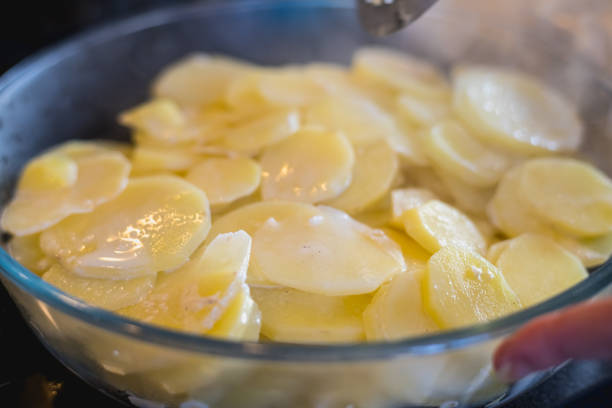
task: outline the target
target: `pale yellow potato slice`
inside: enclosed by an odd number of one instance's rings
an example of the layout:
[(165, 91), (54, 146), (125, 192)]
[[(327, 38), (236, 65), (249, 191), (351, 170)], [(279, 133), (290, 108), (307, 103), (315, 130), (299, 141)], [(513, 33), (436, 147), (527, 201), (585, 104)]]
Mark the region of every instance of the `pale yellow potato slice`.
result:
[(399, 246), (385, 235), (381, 230), (374, 230), (352, 219), (344, 212), (327, 207), (319, 207), (319, 214), (309, 217), (301, 215), (286, 218), (281, 221), (271, 219), (264, 223), (254, 234), (253, 261), (260, 269), (262, 274), (272, 282), (306, 292), (332, 296), (358, 295), (371, 292), (394, 275), (405, 270), (406, 266)]
[(443, 248), (432, 256), (429, 260), (424, 279), (423, 291), (426, 310), (442, 328), (455, 328), (486, 321), (512, 313), (521, 307), (521, 303), (506, 281), (500, 270), (481, 256), (468, 249), (449, 246)]
[[(277, 221), (281, 221), (289, 217), (301, 216), (306, 217), (311, 217), (318, 214), (318, 210), (312, 205), (294, 202), (268, 201), (249, 204), (231, 211), (217, 219), (213, 223), (210, 231), (205, 241), (205, 244), (213, 240), (217, 235), (240, 230), (244, 230), (252, 237), (259, 228), (267, 221), (271, 218)], [(247, 283), (252, 286), (274, 287), (278, 285), (270, 281), (265, 277), (261, 273), (251, 258), (247, 276)]]
[(485, 253), (486, 243), (480, 232), (471, 220), (465, 215), (453, 207), (438, 200), (431, 200), (422, 205), (404, 212), (402, 216), (405, 232), (426, 249), (433, 253), (446, 246), (452, 246), (466, 248), (479, 253)]
[(58, 264), (55, 264), (47, 271), (42, 276), (43, 280), (55, 286), (61, 290), (94, 306), (110, 310), (116, 310), (136, 304), (144, 299), (153, 289), (156, 279), (156, 275), (145, 276), (127, 280), (116, 280), (89, 278), (85, 278), (71, 273)]
[(7, 246), (10, 255), (22, 265), (37, 275), (41, 275), (50, 268), (52, 264), (52, 260), (46, 256), (40, 247), (40, 234), (31, 234), (33, 235), (18, 236), (12, 237)]
[(311, 128), (301, 130), (287, 139), (267, 148), (261, 157), (262, 175), (262, 182), (261, 191), (263, 200), (284, 200), (314, 203), (328, 200), (337, 196), (347, 189), (351, 181), (353, 165), (355, 160), (353, 149), (347, 139), (340, 133)]
[(463, 181), (453, 175), (457, 173), (450, 173), (442, 171), (437, 171), (437, 173), (447, 189), (448, 193), (452, 198), (453, 203), (461, 210), (473, 215), (481, 217), (485, 217), (487, 212), (487, 207), (495, 192), (494, 187), (476, 187)]
[(456, 121), (444, 121), (433, 126), (424, 140), (425, 151), (433, 165), (445, 172), (451, 174), (465, 183), (472, 186), (481, 188), (490, 187), (496, 184), (510, 164), (505, 157), (487, 148), (474, 138)]
[[(246, 305), (249, 293), (245, 283), (251, 248), (251, 237), (243, 231), (238, 231), (219, 235), (206, 247), (196, 253), (189, 262), (176, 271), (160, 275), (153, 291), (140, 303), (117, 311), (122, 315), (154, 324), (179, 330), (198, 333), (206, 333), (214, 329), (227, 312), (232, 315), (229, 320), (218, 329), (217, 333), (226, 336), (234, 330), (230, 326), (235, 326), (236, 314), (240, 316), (244, 313), (249, 314), (253, 306)], [(245, 298), (233, 304), (238, 295)]]
[(189, 170), (185, 178), (188, 181), (204, 191), (208, 198), (211, 206), (216, 206), (228, 204), (238, 199), (252, 194), (259, 186), (261, 175), (261, 168), (257, 162), (247, 158), (210, 158), (201, 162)]
[(30, 161), (24, 169), (18, 183), (17, 190), (23, 190), (40, 191), (55, 190), (70, 187), (76, 183), (78, 176), (78, 165), (75, 160), (64, 154), (57, 152), (51, 152), (37, 157)]
[(257, 89), (263, 100), (274, 106), (303, 107), (310, 105), (314, 103), (325, 95), (324, 90), (321, 86), (306, 76), (301, 68), (295, 68), (294, 67), (271, 70), (263, 74), (258, 78), (257, 85)]
[(588, 268), (597, 266), (602, 264), (608, 260), (612, 254), (612, 232), (598, 237), (576, 239), (571, 237), (560, 235), (554, 237), (557, 243), (580, 259), (584, 266)]
[(453, 73), (454, 95), (453, 106), (457, 115), (482, 139), (507, 149), (520, 153), (535, 154), (550, 151), (573, 151), (580, 145), (582, 138), (582, 127), (574, 105), (554, 89), (528, 75), (492, 67), (464, 66), (455, 69)]
[(132, 176), (142, 176), (162, 172), (178, 172), (187, 170), (196, 164), (202, 158), (187, 149), (177, 148), (142, 146), (138, 146), (133, 150), (132, 159)]
[(223, 145), (230, 149), (251, 154), (257, 154), (264, 148), (285, 139), (296, 132), (300, 127), (300, 116), (299, 111), (292, 109), (268, 113), (254, 119), (241, 124), (227, 130), (224, 136)]
[(381, 210), (376, 209), (364, 212), (354, 215), (354, 217), (356, 220), (373, 228), (378, 228), (383, 227), (390, 224), (391, 219), (391, 215), (389, 211), (385, 209)]
[(370, 145), (355, 148), (355, 161), (350, 186), (337, 197), (326, 202), (327, 205), (340, 209), (352, 214), (360, 212), (370, 208), (381, 199), (390, 188), (396, 177), (399, 167), (399, 163), (397, 155), (383, 139)]
[(228, 306), (224, 313), (211, 329), (204, 334), (209, 336), (238, 341), (258, 341), (262, 322), (260, 307), (253, 299), (248, 285), (242, 284), (239, 292)]
[[(97, 207), (91, 213), (71, 216), (41, 234), (41, 247), (48, 256), (57, 258), (68, 271), (84, 277), (114, 279), (128, 279), (155, 274), (160, 271), (171, 271), (185, 263), (193, 252), (203, 241), (210, 228), (210, 214), (208, 200), (202, 191), (180, 178), (172, 176), (151, 176), (131, 180), (123, 192), (113, 200)], [(93, 180), (91, 188), (95, 186)]]
[(524, 308), (541, 302), (561, 292), (589, 276), (579, 259), (564, 249), (552, 239), (543, 235), (529, 234), (524, 234), (509, 241), (499, 256), (496, 263), (509, 285), (517, 295)]
[[(130, 163), (122, 154), (105, 149), (96, 153), (79, 155), (73, 159), (77, 167), (77, 177), (74, 183), (53, 189), (47, 180), (37, 186), (35, 181), (26, 181), (32, 175), (27, 166), (23, 173), (26, 177), (25, 188), (18, 188), (13, 200), (6, 206), (3, 212), (1, 221), (3, 229), (17, 236), (33, 234), (39, 232), (56, 224), (71, 214), (90, 212), (97, 206), (117, 196), (125, 188), (130, 168)], [(50, 165), (49, 174), (56, 171), (55, 163), (46, 163)], [(57, 180), (52, 183), (58, 186), (67, 180), (61, 181), (54, 176), (48, 176)], [(59, 172), (64, 172), (63, 165)], [(36, 161), (35, 167), (41, 164)]]
[(403, 223), (402, 216), (405, 211), (419, 206), (437, 198), (435, 194), (429, 190), (421, 188), (416, 188), (410, 187), (406, 188), (396, 189), (391, 192), (391, 211), (392, 213), (391, 224), (395, 227), (403, 229)]
[(443, 99), (448, 98), (450, 91), (444, 76), (435, 66), (406, 54), (389, 49), (374, 47), (359, 49), (353, 56), (353, 70), (355, 74), (373, 80), (398, 91), (422, 98), (431, 99)]
[(526, 232), (536, 232), (550, 235), (551, 228), (545, 221), (538, 217), (526, 202), (527, 197), (523, 195), (520, 189), (521, 166), (512, 169), (505, 174), (498, 185), (492, 198), (487, 207), (487, 213), (493, 224), (508, 236), (513, 237)]
[(372, 297), (368, 295), (348, 296), (330, 296), (308, 293), (288, 288), (252, 288), (252, 294), (262, 313), (262, 334), (268, 339), (278, 342), (301, 343), (324, 343), (357, 342), (365, 339), (361, 315)]
[(422, 247), (414, 240), (404, 233), (388, 227), (384, 227), (380, 229), (391, 239), (398, 244), (402, 252), (407, 268), (408, 272), (421, 269), (424, 267), (431, 255), (429, 252)]
[(612, 231), (612, 182), (606, 175), (589, 164), (568, 158), (541, 158), (528, 161), (522, 166), (519, 184), (520, 192), (533, 211), (540, 217), (568, 233), (581, 237), (595, 236), (607, 233)]
[(446, 119), (451, 115), (451, 106), (447, 101), (424, 99), (408, 94), (401, 94), (397, 99), (397, 112), (412, 123), (413, 125), (428, 127)]
[(177, 62), (164, 69), (153, 84), (153, 91), (154, 95), (171, 99), (182, 105), (205, 105), (222, 100), (228, 86), (237, 78), (252, 70), (251, 66), (230, 58), (203, 54), (195, 54)]
[(486, 259), (490, 262), (496, 265), (500, 256), (503, 252), (508, 246), (511, 240), (504, 240), (496, 243), (492, 245), (488, 248)]
[(438, 331), (439, 327), (424, 309), (421, 289), (423, 277), (425, 270), (425, 264), (419, 269), (409, 270), (394, 277), (391, 281), (384, 284), (378, 290), (372, 301), (363, 314), (363, 320), (367, 341), (386, 340), (396, 340), (421, 335)]

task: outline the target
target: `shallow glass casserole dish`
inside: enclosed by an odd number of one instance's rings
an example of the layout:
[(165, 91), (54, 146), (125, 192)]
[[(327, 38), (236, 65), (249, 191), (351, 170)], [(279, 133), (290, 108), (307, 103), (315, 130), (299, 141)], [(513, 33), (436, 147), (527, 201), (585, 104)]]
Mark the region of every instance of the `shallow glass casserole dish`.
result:
[[(127, 133), (115, 120), (117, 113), (146, 99), (152, 78), (166, 65), (195, 51), (224, 54), (267, 65), (321, 61), (348, 63), (354, 50), (366, 44), (383, 44), (423, 56), (446, 68), (459, 60), (511, 66), (532, 73), (561, 90), (579, 104), (587, 131), (582, 153), (612, 176), (612, 77), (591, 58), (582, 40), (566, 29), (571, 26), (562, 6), (556, 11), (532, 2), (526, 12), (517, 1), (507, 7), (488, 7), (476, 1), (441, 2), (417, 23), (399, 34), (383, 40), (371, 38), (360, 29), (352, 1), (271, 1), (207, 3), (158, 11), (90, 32), (23, 62), (0, 79), (0, 191), (3, 204), (10, 197), (18, 171), (26, 161), (48, 147), (70, 139), (96, 138), (127, 139)], [(535, 316), (603, 294), (612, 285), (612, 263), (607, 263), (591, 271), (590, 277), (571, 289), (539, 305), (489, 323), (429, 336), (393, 342), (332, 346), (229, 342), (152, 327), (86, 304), (59, 291), (31, 273), (0, 249), (0, 279), (39, 338), (60, 361), (98, 389), (138, 406), (225, 407), (362, 407), (498, 405), (549, 377), (554, 370), (536, 373), (510, 386), (496, 379), (491, 370), (491, 355), (502, 339)]]

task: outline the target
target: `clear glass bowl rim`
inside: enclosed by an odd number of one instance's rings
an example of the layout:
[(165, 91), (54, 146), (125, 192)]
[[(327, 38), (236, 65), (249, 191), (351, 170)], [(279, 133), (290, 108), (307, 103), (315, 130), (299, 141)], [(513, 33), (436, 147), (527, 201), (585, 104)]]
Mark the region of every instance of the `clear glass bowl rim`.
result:
[[(497, 320), (436, 334), (405, 339), (399, 341), (332, 345), (275, 343), (235, 342), (170, 330), (126, 318), (112, 312), (92, 306), (67, 294), (47, 283), (14, 260), (4, 249), (0, 248), (0, 269), (4, 277), (25, 292), (59, 311), (76, 319), (99, 328), (144, 342), (166, 347), (199, 353), (236, 358), (281, 361), (318, 361), (322, 362), (363, 361), (397, 357), (403, 355), (426, 355), (469, 346), (508, 334), (535, 317), (590, 298), (612, 283), (612, 262), (608, 261), (592, 271), (590, 277), (564, 292), (542, 303)], [(35, 54), (23, 60), (0, 77), (0, 97), (7, 97), (20, 83), (43, 72), (65, 58), (91, 45), (106, 42), (131, 33), (166, 24), (218, 13), (233, 13), (259, 9), (271, 9), (292, 7), (305, 8), (354, 9), (353, 0), (245, 0), (229, 2), (220, 0), (202, 4), (171, 6), (124, 19), (85, 32)]]

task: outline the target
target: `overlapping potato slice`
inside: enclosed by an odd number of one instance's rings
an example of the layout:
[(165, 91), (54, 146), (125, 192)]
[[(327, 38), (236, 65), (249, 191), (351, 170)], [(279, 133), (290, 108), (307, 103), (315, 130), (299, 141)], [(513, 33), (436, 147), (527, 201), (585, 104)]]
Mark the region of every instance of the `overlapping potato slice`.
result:
[[(265, 222), (271, 218), (279, 222), (289, 217), (312, 217), (318, 215), (318, 210), (312, 205), (295, 202), (272, 201), (249, 204), (230, 212), (215, 220), (207, 237), (205, 243), (212, 241), (217, 235), (242, 229), (253, 237), (255, 233)], [(262, 274), (260, 269), (254, 263), (252, 257), (248, 268), (247, 283), (252, 286), (274, 287), (278, 285), (270, 281)]]
[[(122, 154), (101, 148), (92, 152), (72, 155), (64, 151), (62, 146), (34, 160), (25, 169), (23, 173), (24, 181), (19, 183), (15, 196), (2, 213), (2, 229), (18, 236), (33, 234), (41, 231), (57, 223), (71, 214), (90, 212), (97, 206), (117, 196), (125, 187), (130, 169), (130, 163)], [(44, 177), (39, 179), (37, 175), (43, 173)], [(76, 180), (74, 173), (74, 167), (76, 167)]]
[(458, 208), (470, 214), (482, 217), (486, 216), (487, 207), (495, 192), (494, 187), (489, 187), (483, 188), (474, 186), (466, 183), (462, 180), (455, 177), (453, 173), (449, 173), (442, 171), (437, 171), (440, 178), (446, 187), (448, 192), (452, 198), (454, 205)]
[(31, 271), (39, 275), (40, 275), (51, 267), (52, 263), (51, 259), (45, 255), (41, 248), (39, 243), (40, 239), (40, 234), (31, 234), (33, 235), (17, 236), (11, 238), (7, 245), (8, 250), (11, 256), (21, 264)]
[(297, 132), (300, 126), (300, 116), (299, 111), (292, 109), (287, 109), (268, 113), (227, 130), (224, 136), (223, 145), (233, 150), (250, 154), (257, 154), (264, 148), (285, 139), (296, 132)]
[(280, 342), (325, 343), (352, 342), (364, 340), (364, 333), (361, 315), (371, 299), (370, 295), (344, 296), (326, 296), (304, 292), (288, 288), (252, 288), (252, 294), (262, 313), (262, 334), (271, 340)]
[(449, 87), (442, 73), (434, 66), (411, 56), (388, 49), (371, 47), (373, 48), (362, 48), (353, 55), (353, 69), (356, 75), (364, 77), (394, 89), (417, 97), (431, 99), (444, 99), (449, 97), (450, 92)]
[(266, 149), (261, 158), (262, 172), (262, 184), (261, 191), (263, 200), (284, 200), (314, 203), (334, 198), (343, 192), (349, 185), (351, 181), (353, 165), (355, 160), (353, 150), (347, 139), (340, 133), (311, 128), (301, 130), (289, 138)]
[(496, 264), (524, 307), (528, 307), (551, 297), (574, 285), (588, 276), (586, 271), (579, 259), (564, 249), (552, 239), (543, 235), (529, 234), (524, 234), (507, 242), (497, 259)]
[(415, 125), (428, 127), (447, 118), (451, 113), (451, 106), (447, 102), (434, 99), (425, 99), (413, 96), (409, 94), (401, 94), (397, 99), (397, 105), (398, 113)]
[(408, 188), (395, 189), (391, 193), (391, 209), (392, 215), (391, 224), (396, 227), (403, 229), (403, 224), (402, 215), (407, 210), (415, 208), (429, 201), (436, 199), (436, 195), (429, 190), (421, 188)]
[(460, 118), (484, 140), (519, 153), (540, 153), (548, 151), (572, 151), (578, 147), (582, 139), (582, 127), (573, 104), (547, 85), (527, 75), (493, 67), (463, 66), (455, 69), (453, 74), (454, 94), (453, 107)]
[(355, 148), (356, 153), (351, 182), (350, 186), (342, 193), (337, 197), (326, 202), (327, 205), (340, 209), (352, 214), (366, 210), (381, 199), (391, 186), (397, 174), (399, 167), (399, 162), (396, 154), (383, 139), (370, 145)]
[(424, 139), (425, 150), (430, 160), (436, 168), (451, 174), (465, 183), (475, 187), (490, 187), (495, 185), (509, 165), (508, 160), (503, 156), (492, 151), (473, 138), (460, 124), (454, 121), (446, 121), (434, 125)]
[(580, 259), (584, 266), (588, 268), (597, 266), (609, 259), (612, 254), (612, 233), (608, 233), (600, 236), (588, 238), (575, 239), (571, 237), (560, 235), (554, 237), (557, 243)]
[(162, 72), (153, 85), (153, 92), (156, 96), (168, 98), (177, 102), (182, 105), (203, 105), (222, 100), (227, 88), (235, 79), (254, 68), (246, 64), (230, 58), (203, 54), (195, 54), (171, 65)]
[(187, 149), (181, 148), (155, 147), (149, 146), (138, 146), (133, 150), (132, 157), (132, 176), (142, 176), (167, 172), (177, 172), (184, 171), (195, 165), (201, 158), (196, 154)]
[(550, 234), (551, 227), (533, 212), (526, 202), (527, 197), (523, 195), (520, 189), (521, 166), (512, 169), (505, 174), (498, 185), (492, 198), (487, 207), (487, 213), (493, 224), (510, 237), (516, 236), (526, 232), (534, 232), (546, 234)]
[(402, 218), (406, 232), (426, 249), (433, 253), (446, 246), (452, 246), (466, 248), (482, 254), (486, 248), (486, 243), (480, 232), (471, 220), (465, 215), (453, 207), (438, 200), (431, 200), (422, 205), (404, 212)]
[(239, 292), (228, 306), (224, 313), (210, 330), (205, 333), (209, 336), (218, 337), (238, 341), (242, 340), (249, 341), (258, 341), (261, 328), (261, 312), (259, 306), (252, 298), (249, 287), (244, 283)]
[(526, 162), (521, 168), (519, 185), (520, 192), (535, 214), (568, 233), (584, 237), (601, 235), (612, 231), (612, 181), (601, 172), (588, 164), (569, 158), (541, 158)]
[(319, 207), (319, 213), (310, 217), (305, 217), (301, 214), (279, 221), (272, 218), (264, 223), (254, 234), (253, 260), (263, 275), (271, 281), (284, 286), (311, 293), (332, 296), (356, 295), (371, 292), (394, 275), (403, 271), (406, 267), (400, 248), (381, 231), (372, 229), (350, 218), (346, 213), (327, 207)]
[(47, 271), (42, 276), (43, 280), (55, 286), (63, 291), (84, 301), (94, 306), (110, 310), (116, 310), (136, 304), (144, 299), (153, 289), (156, 279), (156, 275), (145, 276), (127, 280), (116, 280), (88, 278), (73, 274), (66, 270), (60, 264), (55, 264)]
[(295, 67), (290, 67), (271, 71), (261, 74), (257, 81), (257, 90), (265, 102), (275, 106), (302, 107), (313, 104), (324, 96), (324, 90), (321, 86), (304, 74), (303, 70)]
[(248, 196), (256, 190), (259, 186), (261, 174), (261, 168), (258, 163), (250, 159), (244, 158), (209, 158), (190, 169), (186, 176), (186, 180), (190, 182), (205, 192), (211, 205), (216, 206), (228, 204), (242, 197)]
[(398, 244), (402, 252), (408, 271), (420, 269), (426, 264), (431, 255), (429, 252), (422, 247), (414, 240), (404, 233), (388, 227), (384, 227), (380, 229), (391, 239)]
[[(97, 207), (90, 213), (71, 216), (41, 234), (41, 247), (46, 254), (59, 260), (62, 265), (71, 272), (84, 277), (114, 279), (128, 279), (155, 274), (159, 271), (171, 271), (185, 263), (193, 252), (203, 241), (210, 228), (210, 214), (208, 200), (202, 191), (178, 177), (170, 176), (152, 176), (132, 179), (122, 193), (113, 200)], [(89, 187), (93, 189), (97, 185), (93, 182)]]
[(237, 314), (238, 318), (232, 317), (220, 332), (230, 333), (237, 320), (249, 315), (253, 306), (248, 304), (249, 291), (245, 283), (251, 248), (251, 237), (243, 231), (220, 234), (206, 247), (198, 251), (189, 262), (176, 271), (160, 275), (154, 289), (142, 302), (118, 311), (123, 315), (154, 324), (179, 330), (200, 333), (206, 333), (213, 330), (225, 313)]
[(449, 246), (443, 248), (432, 256), (429, 260), (424, 279), (423, 291), (426, 310), (442, 328), (451, 328), (464, 326), (493, 319), (513, 312), (521, 307), (521, 303), (504, 278), (502, 274), (495, 266), (473, 251), (466, 249)]

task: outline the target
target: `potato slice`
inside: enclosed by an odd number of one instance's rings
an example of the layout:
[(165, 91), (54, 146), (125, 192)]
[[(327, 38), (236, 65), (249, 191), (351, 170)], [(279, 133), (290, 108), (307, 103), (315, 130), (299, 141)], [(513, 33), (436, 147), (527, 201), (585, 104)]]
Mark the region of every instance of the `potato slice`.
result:
[(35, 158), (28, 163), (23, 172), (19, 180), (17, 190), (43, 191), (54, 190), (71, 187), (76, 183), (78, 176), (78, 166), (77, 162), (68, 156), (57, 152), (51, 152)]
[(324, 343), (355, 342), (364, 340), (364, 333), (361, 316), (371, 297), (367, 295), (347, 296), (326, 296), (304, 292), (288, 288), (253, 288), (252, 292), (254, 300), (260, 307), (262, 314), (262, 334), (273, 341), (295, 343)]
[(547, 85), (527, 75), (492, 67), (464, 66), (455, 69), (453, 73), (454, 93), (453, 105), (456, 112), (466, 125), (470, 126), (478, 136), (485, 140), (515, 152), (531, 154), (544, 153), (548, 151), (573, 151), (580, 145), (582, 138), (582, 126), (572, 103)]
[(41, 275), (51, 267), (53, 261), (48, 257), (44, 253), (40, 247), (40, 234), (31, 234), (33, 235), (18, 236), (12, 237), (8, 243), (7, 246), (10, 255), (22, 265), (37, 275)]
[(391, 209), (392, 215), (391, 224), (395, 227), (403, 229), (403, 223), (402, 216), (405, 211), (419, 206), (437, 198), (435, 194), (429, 190), (421, 188), (403, 188), (399, 189), (396, 189), (391, 192)]
[(352, 214), (360, 212), (369, 208), (381, 199), (389, 189), (396, 177), (399, 166), (399, 162), (396, 154), (383, 139), (370, 145), (356, 148), (355, 162), (350, 186), (341, 194), (337, 197), (326, 202), (326, 204), (345, 211)]
[(580, 260), (557, 244), (550, 238), (545, 236), (532, 234), (525, 234), (509, 241), (497, 259), (496, 264), (503, 274), (509, 285), (517, 295), (524, 308), (543, 301), (567, 289), (587, 277), (588, 275)]
[(342, 134), (328, 131), (313, 129), (302, 129), (291, 137), (266, 149), (261, 158), (262, 172), (262, 199), (267, 200), (284, 200), (314, 203), (334, 198), (343, 192), (350, 185), (354, 160), (354, 152), (349, 142)]
[(178, 172), (186, 170), (195, 165), (201, 158), (187, 149), (177, 148), (141, 146), (137, 146), (133, 151), (132, 160), (132, 176), (143, 176), (163, 172)]
[(501, 180), (492, 198), (487, 207), (487, 213), (493, 224), (510, 237), (514, 237), (526, 232), (535, 232), (550, 235), (551, 227), (544, 221), (534, 213), (525, 201), (526, 199), (520, 190), (521, 166), (514, 168), (507, 172)]
[(298, 131), (300, 127), (300, 116), (299, 111), (292, 109), (268, 113), (227, 130), (223, 140), (223, 145), (233, 150), (255, 155), (259, 153), (263, 148), (283, 140)]
[(111, 280), (105, 279), (85, 278), (71, 273), (56, 263), (46, 272), (42, 276), (43, 280), (55, 286), (61, 290), (86, 302), (91, 305), (110, 310), (116, 310), (136, 304), (144, 299), (153, 289), (157, 275), (146, 276), (127, 280)]
[(428, 136), (424, 138), (425, 150), (434, 167), (452, 175), (467, 184), (476, 187), (490, 187), (496, 184), (510, 164), (505, 157), (492, 151), (473, 138), (460, 124), (454, 121), (446, 121), (434, 125), (430, 130)]
[(257, 89), (263, 100), (274, 106), (299, 107), (303, 107), (314, 104), (325, 95), (323, 88), (304, 74), (303, 69), (291, 67), (286, 68), (271, 70), (262, 74), (258, 79), (257, 84)]
[(453, 207), (438, 200), (431, 200), (421, 206), (405, 211), (402, 217), (406, 232), (426, 249), (433, 253), (446, 246), (453, 246), (466, 248), (483, 254), (486, 248), (486, 242), (472, 221), (465, 215)]
[(408, 272), (423, 269), (431, 255), (429, 252), (422, 247), (415, 241), (404, 233), (390, 228), (381, 228), (382, 231), (391, 239), (400, 246), (407, 268)]
[[(56, 160), (46, 161), (46, 165), (41, 164), (40, 159), (34, 160), (34, 166), (43, 166), (45, 169), (24, 170), (25, 181), (21, 189), (21, 183), (13, 199), (4, 210), (2, 217), (2, 229), (18, 236), (33, 234), (39, 232), (56, 224), (71, 214), (90, 212), (97, 206), (115, 197), (125, 188), (130, 167), (130, 163), (122, 154), (105, 149), (96, 153), (79, 155), (72, 158), (77, 168), (77, 179), (73, 182), (62, 177), (73, 177), (65, 173), (66, 168), (62, 164), (58, 170)], [(46, 172), (46, 180), (37, 184), (31, 177), (42, 172)], [(61, 147), (47, 154), (60, 154)], [(53, 184), (58, 188), (51, 188)]]
[(561, 235), (555, 236), (555, 241), (565, 249), (580, 259), (584, 266), (588, 268), (597, 266), (602, 264), (608, 260), (612, 254), (612, 233), (608, 233), (597, 237), (577, 239)]
[(378, 228), (386, 226), (390, 224), (391, 216), (389, 210), (384, 209), (382, 210), (375, 209), (373, 210), (364, 212), (354, 215), (354, 219), (373, 228)]
[(280, 221), (271, 219), (263, 224), (254, 234), (253, 261), (261, 270), (262, 274), (272, 282), (306, 292), (332, 296), (354, 295), (372, 292), (392, 276), (405, 270), (406, 266), (399, 247), (380, 230), (374, 230), (351, 219), (346, 213), (327, 207), (319, 207), (319, 214), (307, 218), (300, 214)]
[(239, 292), (228, 306), (224, 313), (211, 329), (205, 334), (209, 336), (238, 341), (258, 341), (262, 322), (260, 309), (253, 299), (250, 292), (249, 286), (243, 283)]
[[(245, 231), (253, 237), (256, 231), (267, 221), (271, 218), (277, 221), (281, 221), (289, 217), (299, 216), (304, 217), (311, 217), (318, 214), (318, 210), (312, 205), (294, 202), (271, 201), (267, 202), (260, 202), (246, 205), (228, 213), (215, 220), (207, 237), (205, 243), (212, 241), (219, 234), (236, 231), (241, 229)], [(257, 265), (254, 265), (253, 258), (251, 258), (247, 276), (247, 283), (252, 286), (274, 287), (278, 285), (270, 281), (263, 275)]]
[(416, 58), (390, 49), (371, 47), (358, 50), (353, 56), (353, 69), (356, 75), (361, 76), (401, 92), (425, 99), (445, 99), (449, 97), (450, 93), (449, 87), (442, 73), (434, 66)]
[(526, 162), (521, 169), (519, 185), (521, 195), (537, 215), (566, 232), (581, 237), (586, 237), (604, 234), (612, 231), (612, 181), (601, 172), (590, 165), (573, 159), (565, 158), (542, 158)]
[(171, 99), (182, 105), (206, 105), (223, 99), (226, 90), (232, 81), (250, 71), (253, 67), (233, 59), (203, 54), (195, 54), (177, 62), (166, 68), (158, 77), (153, 86), (153, 93), (157, 96)]
[[(242, 315), (246, 300), (239, 300), (237, 304), (232, 304), (237, 296), (243, 292), (246, 298), (249, 294), (245, 282), (251, 247), (251, 237), (243, 231), (218, 235), (207, 247), (198, 251), (189, 262), (176, 271), (160, 275), (153, 291), (140, 303), (117, 311), (123, 315), (154, 324), (179, 330), (200, 333), (206, 333), (214, 329), (226, 313)], [(232, 329), (224, 329), (216, 332), (226, 336)], [(227, 324), (233, 326), (236, 320), (233, 316)], [(245, 313), (250, 313), (249, 307)]]
[(473, 251), (466, 249), (449, 246), (443, 248), (430, 258), (424, 279), (424, 296), (426, 310), (442, 328), (454, 328), (487, 321), (513, 312), (521, 308), (521, 303), (504, 278), (502, 274), (495, 266)]
[(212, 206), (224, 205), (251, 194), (259, 187), (261, 172), (261, 168), (258, 163), (250, 159), (244, 158), (209, 158), (190, 169), (186, 176), (186, 180), (203, 190), (206, 194)]
[(494, 187), (488, 187), (484, 188), (471, 185), (466, 183), (462, 180), (455, 177), (453, 173), (447, 173), (443, 171), (437, 171), (440, 178), (446, 187), (448, 192), (452, 198), (453, 203), (461, 210), (476, 216), (483, 217), (487, 216), (487, 207), (495, 192)]
[(72, 216), (41, 234), (41, 247), (47, 255), (57, 258), (66, 269), (83, 277), (114, 279), (128, 279), (155, 274), (160, 271), (171, 271), (182, 265), (203, 241), (210, 228), (210, 214), (208, 200), (203, 192), (180, 178), (172, 176), (154, 176), (132, 179), (124, 191), (115, 199), (98, 207), (90, 213)]
[(487, 256), (486, 257), (489, 262), (496, 264), (500, 256), (503, 252), (508, 246), (511, 240), (504, 240), (496, 243), (490, 246), (487, 252)]
[(413, 96), (409, 94), (401, 94), (397, 99), (397, 110), (399, 115), (401, 115), (415, 125), (420, 126), (429, 127), (449, 117), (451, 113), (451, 105), (445, 101), (424, 99)]
[(369, 341), (382, 340), (396, 340), (431, 333), (439, 330), (439, 326), (434, 321), (424, 310), (421, 286), (425, 269), (425, 264), (419, 269), (409, 270), (396, 276), (389, 282), (382, 285), (363, 314), (363, 319), (366, 336)]

